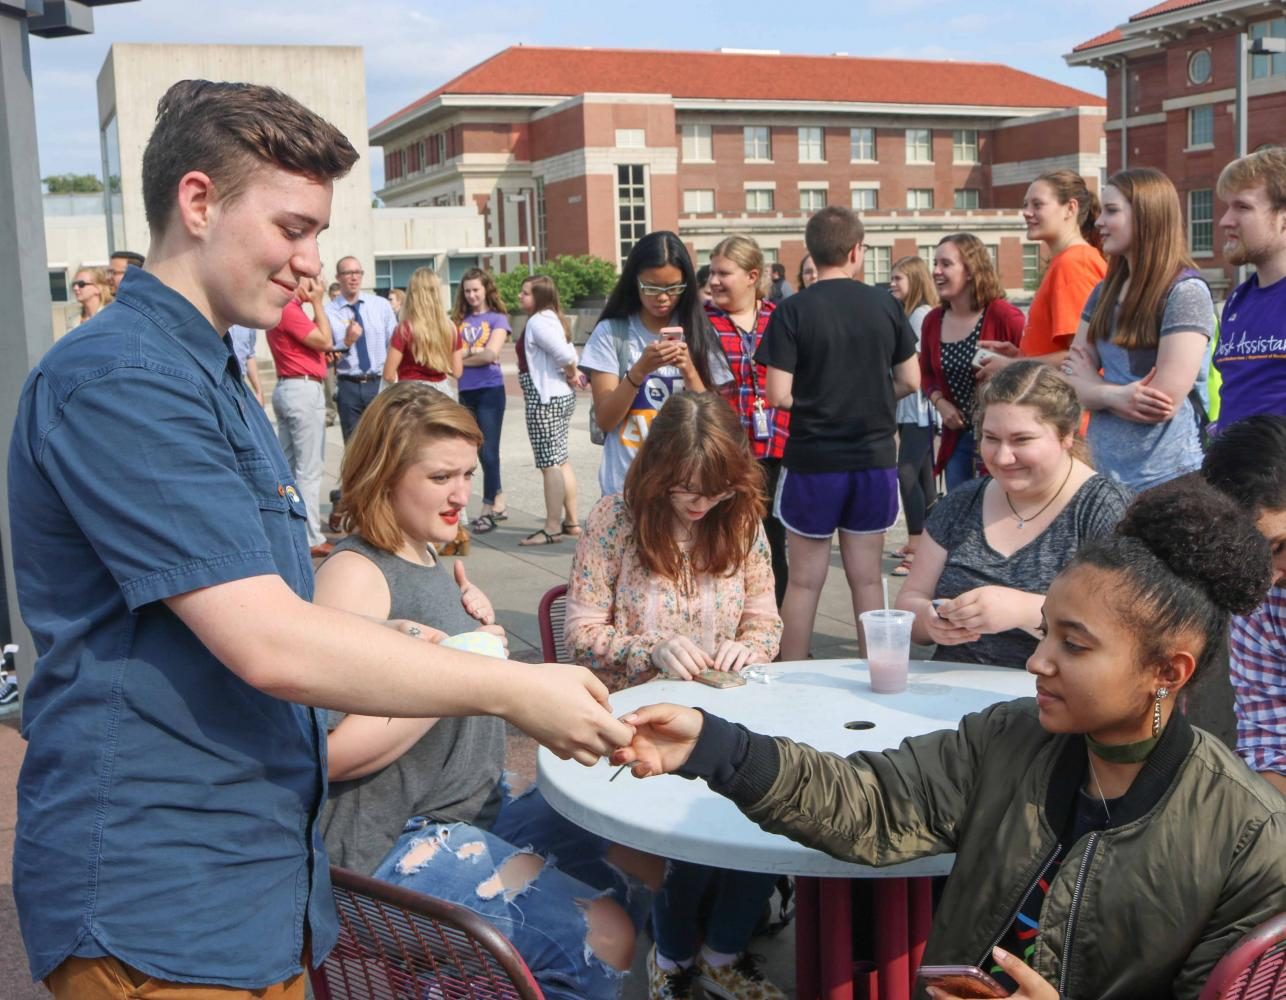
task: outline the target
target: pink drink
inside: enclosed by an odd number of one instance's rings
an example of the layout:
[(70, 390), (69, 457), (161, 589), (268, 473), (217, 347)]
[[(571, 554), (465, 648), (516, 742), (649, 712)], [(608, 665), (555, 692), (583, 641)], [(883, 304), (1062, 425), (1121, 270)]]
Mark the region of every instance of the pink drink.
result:
[(905, 690), (908, 683), (908, 674), (909, 654), (904, 652), (901, 656), (888, 651), (880, 651), (880, 656), (873, 653), (868, 660), (871, 690), (877, 693), (897, 693)]

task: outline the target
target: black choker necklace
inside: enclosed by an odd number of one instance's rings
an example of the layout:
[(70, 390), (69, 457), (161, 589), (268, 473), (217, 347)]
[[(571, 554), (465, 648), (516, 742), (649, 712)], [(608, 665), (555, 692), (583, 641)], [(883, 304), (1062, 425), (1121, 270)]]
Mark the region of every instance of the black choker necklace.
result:
[(1146, 738), (1135, 742), (1124, 744), (1103, 744), (1086, 734), (1085, 740), (1090, 751), (1096, 756), (1109, 763), (1139, 763), (1146, 760), (1159, 741), (1159, 736)]
[(1068, 482), (1074, 468), (1075, 460), (1069, 457), (1069, 467), (1066, 475), (1058, 490), (1040, 509), (1030, 516), (1022, 516), (1016, 509), (1007, 492), (1002, 490), (1010, 510), (1017, 521), (1017, 528), (1022, 529), (1026, 523), (1033, 520), (1043, 514), (1061, 494)]

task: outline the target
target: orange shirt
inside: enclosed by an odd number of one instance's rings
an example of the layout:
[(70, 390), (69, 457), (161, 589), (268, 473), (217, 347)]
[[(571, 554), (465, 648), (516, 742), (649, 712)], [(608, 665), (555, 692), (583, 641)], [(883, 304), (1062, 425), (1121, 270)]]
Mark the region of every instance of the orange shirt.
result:
[(1032, 302), (1020, 345), (1021, 354), (1028, 357), (1044, 355), (1069, 348), (1080, 321), (1083, 308), (1093, 289), (1106, 275), (1107, 265), (1101, 253), (1090, 245), (1082, 243), (1071, 246), (1051, 259)]

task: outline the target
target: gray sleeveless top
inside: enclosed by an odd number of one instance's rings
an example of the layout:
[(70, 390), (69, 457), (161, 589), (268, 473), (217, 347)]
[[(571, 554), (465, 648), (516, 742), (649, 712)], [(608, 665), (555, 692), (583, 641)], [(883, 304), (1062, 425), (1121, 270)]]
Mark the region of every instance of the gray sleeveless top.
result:
[[(420, 815), (442, 823), (465, 822), (487, 829), (494, 820), (501, 800), (500, 782), (506, 749), (503, 720), (493, 717), (441, 718), (413, 747), (386, 768), (359, 779), (331, 783), (320, 823), (331, 862), (370, 875), (395, 844), (408, 818)], [(335, 552), (354, 550), (373, 562), (384, 574), (391, 596), (390, 619), (409, 619), (455, 634), (476, 629), (479, 623), (464, 611), (452, 573), (440, 562), (432, 567), (418, 565), (373, 547), (358, 536), (350, 536), (336, 544)], [(333, 730), (344, 717), (344, 713), (331, 711), (328, 724)], [(353, 684), (363, 683), (363, 677), (353, 676)]]

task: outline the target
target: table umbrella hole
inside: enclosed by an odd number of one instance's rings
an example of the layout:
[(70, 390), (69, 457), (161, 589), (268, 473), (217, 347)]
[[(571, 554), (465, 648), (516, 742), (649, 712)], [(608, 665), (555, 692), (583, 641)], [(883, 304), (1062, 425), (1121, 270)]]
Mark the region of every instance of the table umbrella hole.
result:
[(875, 723), (863, 720), (846, 722), (844, 726), (845, 729), (857, 731), (863, 731), (875, 728)]

